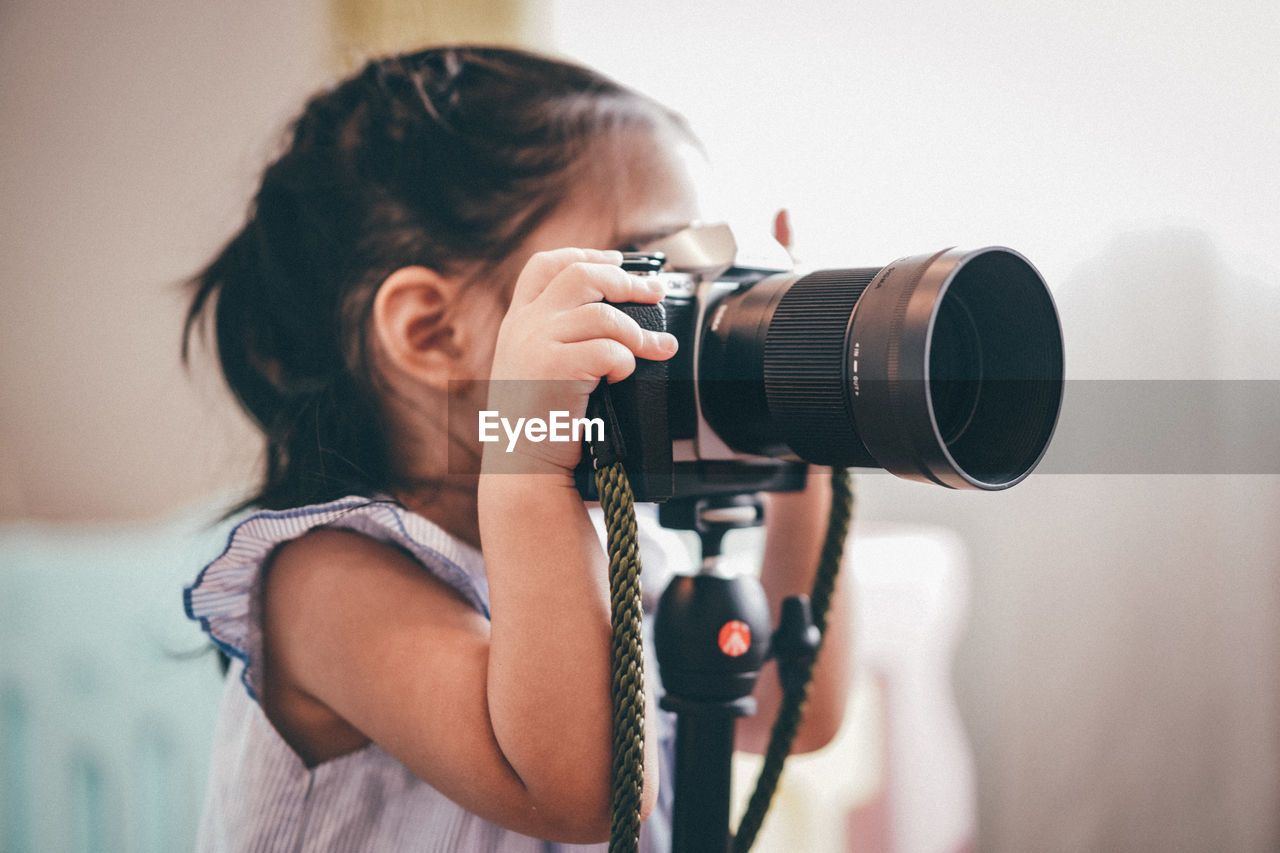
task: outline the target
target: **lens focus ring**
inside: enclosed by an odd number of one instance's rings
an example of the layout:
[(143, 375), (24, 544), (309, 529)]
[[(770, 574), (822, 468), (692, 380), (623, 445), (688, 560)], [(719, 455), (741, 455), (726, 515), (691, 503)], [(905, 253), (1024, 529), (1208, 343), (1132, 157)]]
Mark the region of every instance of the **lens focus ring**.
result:
[(763, 375), (770, 414), (784, 441), (798, 455), (816, 464), (848, 464), (849, 447), (861, 445), (848, 407), (847, 336), (851, 315), (861, 295), (880, 268), (826, 270), (813, 273), (796, 280), (779, 301), (768, 328), (763, 355)]

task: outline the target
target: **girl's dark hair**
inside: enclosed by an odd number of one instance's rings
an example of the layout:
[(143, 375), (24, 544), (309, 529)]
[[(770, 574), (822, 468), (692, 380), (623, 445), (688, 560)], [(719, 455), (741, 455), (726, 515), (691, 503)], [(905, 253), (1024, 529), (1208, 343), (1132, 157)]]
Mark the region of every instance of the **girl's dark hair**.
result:
[(245, 226), (192, 282), (194, 293), (185, 321), (182, 357), (187, 360), (191, 335), (206, 314), (212, 314), (219, 360), (227, 384), (266, 437), (265, 475), (260, 490), (244, 504), (281, 509), (356, 494), (372, 495), (400, 484), (391, 459), (365, 334), (379, 283), (400, 267), (419, 265), (447, 274), (503, 261), (566, 197), (592, 143), (611, 131), (664, 122), (688, 134), (679, 116), (589, 69), (512, 49), (464, 47), (434, 49), (370, 62), (361, 73), (312, 98), (292, 128), (285, 152), (266, 169)]

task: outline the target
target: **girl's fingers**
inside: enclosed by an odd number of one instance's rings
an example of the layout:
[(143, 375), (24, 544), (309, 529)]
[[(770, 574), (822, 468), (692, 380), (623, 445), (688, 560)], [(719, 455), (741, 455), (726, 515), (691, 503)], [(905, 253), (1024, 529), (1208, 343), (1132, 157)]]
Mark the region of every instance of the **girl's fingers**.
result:
[(655, 278), (630, 275), (621, 268), (622, 255), (616, 252), (570, 248), (538, 253), (527, 262), (513, 291), (512, 302), (499, 334), (493, 375), (507, 377), (523, 374), (528, 377), (619, 381), (634, 372), (636, 358), (658, 361), (672, 357), (679, 344), (671, 334), (643, 329), (636, 321), (610, 303), (657, 303), (664, 297), (663, 285)]
[(527, 263), (517, 282), (512, 301), (512, 308), (522, 307), (536, 300), (552, 310), (568, 310), (581, 304), (603, 300), (616, 303), (652, 303), (660, 301), (665, 294), (663, 284), (655, 277), (630, 275), (621, 268), (622, 253), (601, 250), (561, 249), (534, 255)]
[(644, 329), (633, 318), (617, 308), (603, 302), (595, 302), (579, 306), (564, 314), (556, 334), (558, 339), (566, 343), (585, 341), (598, 338), (606, 338), (620, 343), (626, 347), (637, 357), (656, 361), (671, 358), (678, 346), (678, 340), (671, 334)]
[(584, 378), (600, 377), (612, 384), (627, 378), (634, 372), (636, 365), (635, 356), (629, 348), (616, 340), (605, 338), (595, 338), (588, 340), (563, 344), (565, 358), (585, 373)]
[(542, 295), (542, 299), (554, 310), (568, 310), (585, 303), (604, 301), (620, 304), (625, 303), (654, 303), (660, 301), (665, 294), (664, 286), (659, 278), (651, 276), (636, 276), (626, 272), (617, 266), (601, 264), (575, 263), (565, 268), (549, 282)]
[(609, 267), (624, 275), (621, 270), (622, 254), (618, 251), (571, 248), (535, 253), (525, 265), (517, 280), (512, 297), (511, 307), (522, 307), (537, 298), (559, 276), (567, 269), (575, 265)]
[(774, 220), (774, 235), (776, 240), (785, 248), (790, 251), (792, 247), (792, 230), (788, 209), (782, 208), (776, 214)]

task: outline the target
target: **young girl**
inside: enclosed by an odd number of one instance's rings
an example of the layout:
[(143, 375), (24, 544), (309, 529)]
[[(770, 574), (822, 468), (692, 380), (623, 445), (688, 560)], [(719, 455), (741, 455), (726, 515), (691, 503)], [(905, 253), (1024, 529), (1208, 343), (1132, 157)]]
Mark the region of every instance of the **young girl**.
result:
[[(663, 294), (621, 270), (619, 251), (677, 231), (699, 218), (697, 146), (680, 116), (588, 69), (512, 50), (450, 47), (372, 62), (360, 74), (313, 98), (296, 122), (286, 151), (266, 170), (247, 224), (196, 280), (186, 336), (211, 314), (221, 367), (232, 391), (266, 436), (265, 479), (226, 549), (187, 590), (186, 609), (234, 661), (219, 717), (200, 849), (531, 850), (608, 838), (610, 801), (610, 635), (606, 557), (571, 474), (581, 452), (575, 443), (524, 444), (520, 474), (506, 474), (505, 444), (480, 444), (477, 412), (582, 414), (593, 386), (629, 376), (637, 358), (666, 360), (678, 346), (672, 335), (644, 331), (609, 302), (657, 302)], [(830, 496), (817, 476), (807, 492), (772, 497), (763, 579), (772, 600), (809, 588)], [(798, 749), (815, 748), (831, 736), (840, 719), (847, 671), (843, 621), (835, 614)], [(767, 672), (761, 676), (761, 713), (740, 725), (740, 745), (762, 748), (779, 691)], [(658, 755), (666, 746), (650, 709), (643, 813), (659, 802)], [(670, 785), (641, 839), (649, 850), (666, 850)], [(521, 395), (485, 400), (489, 380), (524, 380)], [(648, 574), (660, 561), (652, 529), (644, 550), (648, 590), (662, 589)]]

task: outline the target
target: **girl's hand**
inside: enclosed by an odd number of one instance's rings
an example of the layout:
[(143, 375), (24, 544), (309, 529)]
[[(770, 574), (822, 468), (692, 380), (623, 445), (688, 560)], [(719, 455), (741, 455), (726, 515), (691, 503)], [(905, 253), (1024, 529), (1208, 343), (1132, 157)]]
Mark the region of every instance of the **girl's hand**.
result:
[[(567, 473), (571, 476), (582, 455), (579, 441), (534, 440), (521, 428), (535, 418), (549, 423), (553, 412), (564, 412), (567, 420), (584, 417), (588, 398), (602, 377), (613, 384), (634, 372), (637, 358), (664, 360), (676, 353), (677, 339), (671, 334), (642, 329), (631, 317), (607, 303), (658, 303), (664, 296), (662, 285), (655, 279), (630, 275), (621, 269), (622, 256), (620, 252), (569, 248), (533, 254), (518, 278), (510, 305), (497, 336), (487, 407), (499, 421), (498, 440), (484, 444), (485, 472)], [(508, 430), (520, 433), (514, 440)]]

